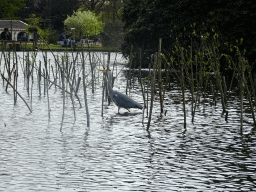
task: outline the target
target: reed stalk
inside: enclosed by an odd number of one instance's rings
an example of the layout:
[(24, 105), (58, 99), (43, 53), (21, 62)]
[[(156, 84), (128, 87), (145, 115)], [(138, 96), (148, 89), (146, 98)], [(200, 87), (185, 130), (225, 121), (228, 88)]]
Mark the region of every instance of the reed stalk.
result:
[(140, 60), (139, 75), (139, 80), (141, 88), (141, 90), (143, 98), (144, 107), (143, 108), (142, 123), (143, 125), (144, 123), (144, 113), (146, 105), (144, 90), (143, 86), (144, 82), (142, 81), (141, 68), (141, 58), (142, 60), (141, 55), (141, 48), (140, 51)]
[[(128, 89), (130, 93), (131, 79), (131, 70), (133, 59), (133, 44), (131, 47), (131, 50), (129, 58), (129, 69), (127, 81), (126, 90), (126, 95), (128, 95)], [(129, 83), (130, 81), (130, 85)]]
[(39, 95), (40, 97), (41, 95), (41, 61), (39, 61), (38, 75), (38, 79), (37, 77), (38, 81)]
[(46, 80), (47, 78), (45, 73), (45, 69), (43, 67), (43, 77), (45, 77), (43, 82), (44, 84), (43, 88), (44, 86), (44, 97), (46, 93)]
[(91, 67), (91, 71), (92, 83), (91, 81), (92, 87), (92, 92), (94, 95), (94, 63), (92, 61), (90, 49), (89, 50), (89, 62)]
[[(17, 72), (15, 69), (14, 74), (14, 81), (13, 85), (16, 90), (17, 90), (16, 86), (17, 88)], [(17, 98), (16, 97), (16, 92), (13, 88), (14, 101), (14, 105), (16, 105)]]
[(26, 78), (27, 92), (29, 96), (29, 91), (30, 77), (30, 65), (29, 56), (29, 52), (27, 53), (26, 66)]
[(184, 127), (186, 130), (186, 110), (185, 95), (185, 82), (184, 69), (183, 62), (181, 65), (181, 82), (182, 98), (183, 109), (184, 119)]
[(247, 67), (248, 76), (249, 80), (251, 89), (251, 95), (253, 96), (254, 100), (253, 105), (256, 105), (256, 98), (255, 83), (256, 83), (255, 81), (254, 83), (255, 79), (253, 81), (252, 74), (252, 67), (248, 66)]
[(108, 87), (106, 86), (105, 85), (106, 80), (105, 82), (105, 80), (106, 76), (104, 72), (103, 74), (102, 87), (103, 87), (102, 94), (102, 98), (101, 113), (101, 117), (103, 117), (104, 111), (104, 97), (105, 87)]
[[(53, 78), (53, 82), (56, 83), (57, 81), (57, 77), (55, 77), (53, 66), (51, 65), (52, 74)], [(53, 84), (52, 83), (49, 87), (49, 89), (50, 89), (52, 85), (55, 85)], [(56, 89), (56, 86), (55, 87)]]
[(159, 41), (158, 56), (157, 60), (158, 66), (158, 83), (159, 89), (160, 105), (160, 114), (162, 117), (163, 109), (163, 99), (164, 101), (163, 94), (163, 90), (162, 75), (161, 60), (161, 50), (162, 42), (162, 38), (160, 38)]
[(86, 85), (85, 80), (85, 68), (84, 53), (82, 48), (82, 66), (83, 82), (84, 96), (85, 106), (87, 118), (87, 127), (91, 127), (90, 126), (89, 111), (87, 101)]
[[(224, 91), (223, 89), (224, 94), (223, 92), (224, 98), (223, 99), (225, 103), (226, 106), (227, 104), (227, 87), (226, 83), (225, 76), (223, 76), (223, 87)], [(225, 113), (225, 121), (227, 121), (228, 117), (227, 118), (228, 114), (227, 108), (224, 113)]]
[(151, 65), (149, 65), (149, 71), (147, 83), (147, 92), (146, 90), (147, 96), (147, 101), (146, 99), (147, 103), (146, 101), (147, 114), (147, 118), (149, 115), (149, 103), (148, 105), (149, 101), (149, 91), (151, 76)]
[(245, 86), (247, 93), (250, 107), (252, 115), (253, 121), (254, 126), (256, 126), (256, 122), (254, 110), (253, 103), (251, 97), (250, 91), (247, 84)]
[[(63, 106), (62, 115), (62, 119), (61, 124), (60, 131), (62, 131), (63, 121), (64, 123), (64, 118), (65, 112), (64, 114), (65, 110), (65, 91), (62, 91), (63, 97)], [(64, 83), (65, 83), (63, 71), (61, 71), (62, 86), (63, 87), (65, 87)]]
[[(106, 98), (108, 98), (108, 105), (110, 105), (111, 101), (112, 101), (109, 95), (108, 96), (108, 91), (107, 80), (105, 81), (106, 87)], [(110, 57), (111, 55), (109, 50), (108, 54), (107, 63), (107, 67), (106, 67), (108, 71), (110, 68)], [(113, 77), (112, 85), (113, 87), (114, 79)]]
[(153, 104), (155, 92), (155, 84), (156, 72), (157, 60), (158, 54), (156, 53), (154, 58), (153, 69), (153, 78), (150, 78), (151, 84), (151, 92), (150, 107), (149, 115), (148, 120), (147, 127), (147, 131), (149, 131), (149, 129), (151, 121), (153, 108)]
[[(192, 98), (191, 105), (191, 115), (192, 117), (191, 122), (194, 123), (194, 120), (196, 105), (194, 93), (195, 92), (194, 77), (193, 61), (192, 48), (192, 43), (191, 43), (188, 61), (188, 66), (186, 67), (190, 68), (190, 72), (191, 80), (190, 78), (191, 94)], [(199, 96), (199, 92), (201, 91), (198, 90), (197, 96)]]
[(245, 63), (244, 58), (241, 58), (240, 56), (239, 60), (240, 66), (239, 65), (240, 70), (241, 78), (240, 82), (241, 80), (240, 87), (240, 129), (242, 135), (243, 132), (243, 106), (244, 92), (245, 84), (246, 84), (245, 80), (244, 71)]
[(45, 87), (46, 87), (47, 100), (48, 106), (48, 118), (50, 119), (51, 118), (50, 115), (50, 107), (49, 94), (48, 87), (49, 87), (48, 83), (49, 85), (48, 81), (49, 77), (48, 73), (47, 60), (47, 55), (45, 55), (44, 60), (45, 60), (44, 64), (45, 68), (45, 74), (46, 78), (45, 82), (46, 80), (45, 84), (46, 83)]
[(32, 111), (28, 104), (27, 103), (24, 99), (19, 93), (15, 87), (8, 81), (9, 80), (5, 78), (3, 74), (1, 74), (2, 77), (7, 83), (8, 84), (13, 88), (20, 98), (21, 98), (28, 108), (30, 112), (31, 114), (32, 112)]
[(185, 61), (183, 49), (185, 48), (181, 47), (179, 49), (181, 60), (180, 66), (181, 74), (181, 81), (180, 79), (181, 83), (182, 99), (183, 110), (184, 122), (184, 127), (186, 130), (186, 105), (185, 101), (186, 103), (185, 98), (185, 78), (184, 71)]

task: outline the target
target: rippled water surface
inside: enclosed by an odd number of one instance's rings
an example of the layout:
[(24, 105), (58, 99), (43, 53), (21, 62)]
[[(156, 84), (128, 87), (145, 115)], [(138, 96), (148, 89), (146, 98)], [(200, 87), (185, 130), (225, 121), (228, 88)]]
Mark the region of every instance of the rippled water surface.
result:
[[(121, 109), (119, 114), (117, 108), (113, 103), (108, 106), (105, 101), (103, 118), (101, 114), (102, 90), (102, 76), (97, 80), (94, 95), (89, 84), (87, 88), (90, 119), (90, 128), (86, 126), (86, 112), (84, 107), (83, 92), (81, 86), (78, 93), (81, 99), (82, 109), (75, 100), (76, 122), (74, 116), (71, 100), (67, 96), (66, 101), (64, 124), (60, 132), (62, 114), (63, 98), (61, 90), (53, 86), (49, 89), (51, 114), (50, 120), (48, 116), (47, 96), (39, 95), (36, 79), (32, 85), (32, 97), (27, 93), (21, 69), (19, 73), (18, 90), (33, 109), (31, 114), (21, 99), (14, 106), (13, 97), (13, 92), (10, 87), (7, 94), (1, 81), (0, 88), (0, 191), (131, 191), (253, 191), (256, 186), (256, 140), (255, 131), (251, 124), (251, 117), (249, 113), (245, 113), (245, 121), (242, 135), (240, 130), (239, 113), (239, 100), (235, 95), (231, 97), (228, 103), (229, 117), (227, 123), (222, 115), (221, 104), (219, 100), (216, 106), (210, 104), (211, 98), (206, 98), (203, 105), (199, 106), (196, 112), (195, 123), (191, 123), (190, 104), (188, 93), (187, 117), (187, 130), (183, 126), (183, 116), (180, 90), (175, 81), (171, 82), (172, 88), (166, 92), (165, 103), (166, 116), (159, 118), (159, 102), (156, 97), (150, 131), (146, 132), (146, 126), (142, 125), (142, 110), (132, 109), (128, 111)], [(119, 64), (116, 72), (120, 72), (115, 82), (115, 89), (125, 93), (126, 81), (124, 66)], [(129, 95), (139, 102), (143, 103), (140, 87), (136, 76), (134, 86)], [(112, 54), (111, 63), (116, 60), (120, 64), (125, 62), (120, 54)], [(37, 62), (43, 61), (41, 53), (37, 57)], [(1, 73), (3, 73), (3, 60), (1, 66)], [(147, 122), (146, 116), (143, 122)]]

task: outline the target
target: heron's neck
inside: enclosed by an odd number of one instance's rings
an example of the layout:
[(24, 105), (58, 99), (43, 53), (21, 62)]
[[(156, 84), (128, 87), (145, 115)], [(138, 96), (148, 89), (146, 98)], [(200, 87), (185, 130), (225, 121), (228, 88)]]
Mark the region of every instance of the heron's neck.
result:
[(110, 75), (108, 78), (108, 87), (109, 91), (110, 91), (114, 90), (112, 88), (112, 77)]

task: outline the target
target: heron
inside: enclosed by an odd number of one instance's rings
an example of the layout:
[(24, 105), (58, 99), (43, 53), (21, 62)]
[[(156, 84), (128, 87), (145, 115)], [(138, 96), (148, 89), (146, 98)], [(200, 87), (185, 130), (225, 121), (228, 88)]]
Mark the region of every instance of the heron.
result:
[(113, 90), (112, 85), (112, 75), (111, 70), (99, 69), (97, 70), (102, 71), (108, 72), (108, 80), (107, 84), (108, 88), (108, 94), (113, 102), (118, 106), (118, 114), (120, 109), (120, 108), (124, 108), (128, 110), (130, 113), (129, 109), (132, 108), (134, 108), (143, 109), (142, 105), (132, 99), (126, 95), (117, 91)]

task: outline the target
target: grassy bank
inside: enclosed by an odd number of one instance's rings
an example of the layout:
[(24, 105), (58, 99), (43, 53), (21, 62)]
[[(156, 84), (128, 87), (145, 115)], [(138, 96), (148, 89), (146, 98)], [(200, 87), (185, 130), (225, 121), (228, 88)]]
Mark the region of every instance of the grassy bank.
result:
[(114, 52), (120, 52), (120, 48), (116, 47), (105, 47), (98, 45), (78, 45), (71, 47), (62, 47), (61, 45), (49, 44), (47, 45), (43, 43), (37, 43), (36, 47), (33, 43), (15, 42), (8, 42), (4, 44), (0, 43), (0, 49), (3, 50), (15, 50), (19, 51), (20, 50), (28, 51), (38, 49), (44, 51), (50, 51), (50, 49), (53, 51), (81, 51), (82, 49), (86, 51), (98, 51), (109, 52), (107, 51)]
[[(48, 51), (50, 46), (50, 48), (51, 50), (56, 51), (81, 51), (82, 49), (88, 51), (86, 50), (95, 51), (105, 51), (118, 52), (121, 50), (117, 47), (107, 47), (92, 45), (87, 45), (81, 46), (83, 45), (78, 45), (71, 47), (63, 47), (60, 45), (58, 45), (50, 44), (49, 47), (45, 44), (38, 44), (37, 48), (38, 47), (41, 50)], [(28, 46), (27, 48), (29, 48), (29, 47), (30, 45), (26, 45)], [(33, 47), (33, 44), (32, 46), (30, 48), (34, 48)]]

